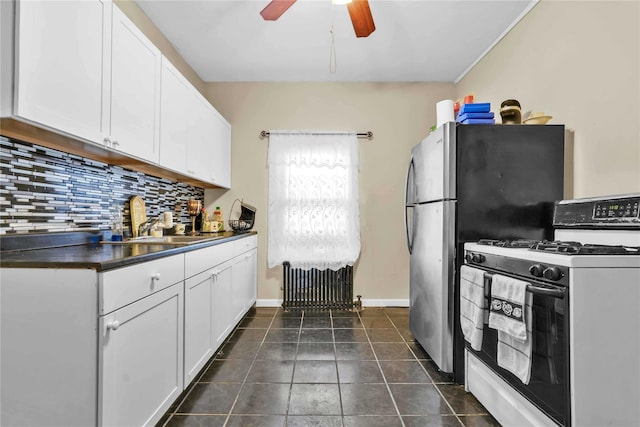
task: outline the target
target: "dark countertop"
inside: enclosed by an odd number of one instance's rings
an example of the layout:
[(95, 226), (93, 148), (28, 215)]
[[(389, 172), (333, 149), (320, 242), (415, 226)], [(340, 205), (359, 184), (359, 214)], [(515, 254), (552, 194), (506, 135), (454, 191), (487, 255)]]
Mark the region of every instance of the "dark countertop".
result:
[[(122, 267), (220, 244), (243, 238), (258, 233), (249, 231), (240, 233), (228, 232), (220, 233), (217, 239), (187, 245), (171, 244), (138, 243), (120, 244), (86, 243), (89, 239), (74, 238), (72, 244), (67, 244), (69, 239), (58, 239), (59, 246), (55, 245), (56, 240), (50, 240), (45, 243), (40, 240), (40, 246), (6, 250), (12, 246), (7, 244), (8, 240), (3, 242), (0, 254), (0, 268), (50, 268), (93, 269), (97, 271), (103, 271)], [(11, 237), (12, 241), (18, 237)]]

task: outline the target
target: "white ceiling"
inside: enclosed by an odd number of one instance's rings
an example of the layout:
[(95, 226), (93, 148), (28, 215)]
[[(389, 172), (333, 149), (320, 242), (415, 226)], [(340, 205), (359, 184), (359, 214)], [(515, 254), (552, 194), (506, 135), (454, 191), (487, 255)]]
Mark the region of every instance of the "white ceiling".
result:
[[(329, 81), (368, 82), (456, 82), (536, 4), (537, 0), (368, 0), (377, 29), (368, 38), (356, 38), (345, 6), (331, 4), (331, 0), (299, 0), (276, 21), (264, 21), (259, 14), (270, 0), (136, 0), (141, 8), (205, 82), (241, 81), (325, 82)], [(331, 32), (332, 22), (334, 30), (336, 62), (335, 74), (330, 72)]]

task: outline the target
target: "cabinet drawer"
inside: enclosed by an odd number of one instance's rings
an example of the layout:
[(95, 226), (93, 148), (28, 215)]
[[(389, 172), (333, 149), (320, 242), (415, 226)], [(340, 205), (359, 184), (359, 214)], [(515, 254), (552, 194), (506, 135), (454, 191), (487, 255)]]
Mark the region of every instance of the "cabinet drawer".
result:
[(109, 271), (99, 275), (100, 286), (99, 307), (99, 314), (105, 314), (138, 300), (183, 280), (185, 263), (183, 254), (180, 254)]
[(232, 258), (234, 253), (233, 242), (229, 242), (208, 247), (198, 250), (190, 251), (185, 254), (185, 278), (191, 277), (201, 272), (224, 262)]
[(234, 257), (246, 252), (252, 249), (257, 247), (257, 235), (251, 235), (251, 236), (239, 239), (233, 242), (234, 246)]

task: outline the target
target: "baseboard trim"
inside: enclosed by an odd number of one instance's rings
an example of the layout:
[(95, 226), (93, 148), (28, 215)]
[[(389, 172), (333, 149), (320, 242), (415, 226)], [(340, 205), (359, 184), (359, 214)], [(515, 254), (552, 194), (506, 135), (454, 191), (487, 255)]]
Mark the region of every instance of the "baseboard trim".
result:
[(280, 307), (282, 304), (282, 300), (280, 299), (257, 299), (256, 302), (256, 307)]
[[(363, 307), (409, 307), (409, 299), (362, 299)], [(280, 299), (256, 299), (256, 307), (280, 307), (283, 301)]]

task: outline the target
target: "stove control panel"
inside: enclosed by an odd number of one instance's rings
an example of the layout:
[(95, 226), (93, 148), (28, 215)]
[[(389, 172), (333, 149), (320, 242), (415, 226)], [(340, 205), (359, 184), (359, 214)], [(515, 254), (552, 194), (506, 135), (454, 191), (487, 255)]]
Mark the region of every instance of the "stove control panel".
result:
[(640, 194), (633, 194), (631, 195), (586, 199), (568, 200), (556, 202), (554, 212), (553, 223), (554, 227), (607, 228), (633, 228), (640, 229)]
[(632, 199), (628, 200), (607, 202), (600, 202), (595, 204), (593, 215), (594, 220), (602, 219), (625, 218), (639, 218), (639, 209), (640, 199)]

